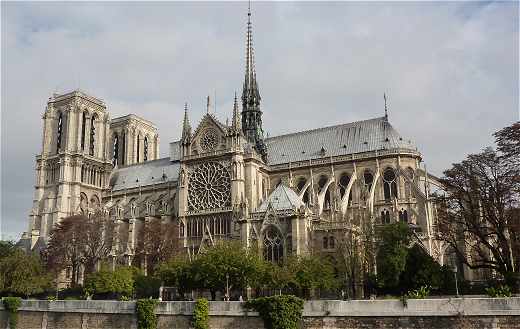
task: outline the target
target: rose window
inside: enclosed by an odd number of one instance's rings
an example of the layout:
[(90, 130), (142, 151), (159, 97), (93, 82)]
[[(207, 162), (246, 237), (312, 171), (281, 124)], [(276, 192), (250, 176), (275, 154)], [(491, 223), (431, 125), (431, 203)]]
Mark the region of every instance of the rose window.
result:
[(222, 164), (214, 162), (208, 162), (200, 165), (193, 170), (189, 175), (188, 190), (188, 203), (190, 211), (210, 209), (221, 208), (230, 206), (230, 190), (231, 186), (230, 181), (230, 176), (229, 172)]
[(200, 140), (200, 146), (203, 151), (210, 151), (214, 149), (218, 146), (218, 136), (214, 129), (209, 129), (205, 131)]

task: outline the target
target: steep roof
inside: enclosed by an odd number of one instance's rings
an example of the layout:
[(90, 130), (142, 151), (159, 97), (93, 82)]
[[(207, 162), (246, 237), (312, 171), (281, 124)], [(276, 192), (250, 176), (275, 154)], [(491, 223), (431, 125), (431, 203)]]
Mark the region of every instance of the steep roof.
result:
[(113, 191), (127, 189), (173, 181), (177, 181), (180, 167), (179, 162), (172, 162), (169, 157), (156, 160), (148, 161), (115, 169), (111, 175), (110, 181), (110, 185)]
[(307, 160), (324, 156), (332, 156), (345, 155), (365, 152), (386, 149), (404, 149), (413, 151), (417, 151), (416, 146), (410, 141), (404, 140), (388, 121), (383, 117), (316, 129), (278, 136), (269, 138), (265, 140), (268, 152), (268, 163), (272, 165), (291, 162)]
[[(271, 137), (264, 140), (267, 146), (268, 162), (271, 165), (314, 159), (324, 156), (333, 156), (353, 154), (378, 150), (399, 149), (417, 152), (417, 148), (412, 141), (404, 139), (390, 123), (382, 117), (372, 119), (326, 127)], [(180, 142), (171, 142), (170, 147), (170, 159), (177, 162), (180, 158)], [(326, 152), (322, 155), (322, 148)]]
[(265, 212), (267, 209), (269, 204), (271, 204), (274, 210), (292, 210), (297, 209), (304, 205), (302, 201), (298, 196), (292, 189), (288, 187), (283, 184), (279, 184), (276, 188), (269, 196), (260, 206), (255, 212)]

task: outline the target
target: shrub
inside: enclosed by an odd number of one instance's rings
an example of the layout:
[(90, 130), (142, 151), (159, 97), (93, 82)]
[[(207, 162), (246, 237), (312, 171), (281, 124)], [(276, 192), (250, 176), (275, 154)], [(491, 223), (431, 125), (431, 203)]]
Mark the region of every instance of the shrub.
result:
[(302, 299), (291, 295), (279, 295), (281, 296), (262, 297), (246, 302), (245, 307), (251, 309), (253, 309), (259, 313), (264, 322), (265, 327), (268, 329), (298, 329), (298, 322), (301, 321), (304, 302)]
[(19, 297), (4, 297), (3, 299), (3, 303), (6, 310), (8, 311), (9, 315), (9, 326), (11, 329), (15, 329), (17, 325), (18, 319), (18, 308), (20, 307), (21, 303), (21, 298)]
[(139, 299), (136, 303), (136, 311), (137, 315), (138, 329), (157, 329), (157, 317), (154, 311), (155, 306), (157, 305), (158, 301), (154, 299)]
[(193, 314), (193, 323), (194, 329), (208, 329), (209, 327), (209, 305), (208, 300), (204, 298), (199, 298), (195, 303)]
[(142, 274), (138, 274), (135, 278), (134, 285), (134, 289), (136, 298), (159, 298), (159, 291), (161, 284), (161, 280), (155, 277), (150, 276), (146, 276)]
[(134, 279), (133, 280), (134, 273), (134, 269), (127, 267), (121, 267), (112, 272), (109, 270), (102, 270), (88, 275), (85, 281), (84, 290), (85, 295), (95, 296), (103, 298), (114, 299), (123, 296), (131, 297), (133, 293)]
[(408, 291), (407, 295), (405, 296), (409, 299), (423, 299), (430, 295), (430, 286), (423, 286), (418, 289)]
[(511, 297), (512, 295), (511, 289), (509, 286), (505, 285), (501, 285), (497, 287), (490, 287), (485, 289), (486, 293), (489, 297), (495, 298), (500, 297)]

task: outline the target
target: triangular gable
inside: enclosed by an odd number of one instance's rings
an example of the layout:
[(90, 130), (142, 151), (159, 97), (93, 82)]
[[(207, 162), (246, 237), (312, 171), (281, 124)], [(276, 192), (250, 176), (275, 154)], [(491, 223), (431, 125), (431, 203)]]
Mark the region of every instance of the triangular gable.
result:
[(260, 206), (256, 212), (265, 212), (270, 204), (274, 210), (295, 210), (305, 205), (296, 193), (295, 191), (281, 183), (268, 197)]
[(192, 136), (192, 141), (196, 139), (202, 130), (206, 127), (214, 127), (224, 136), (227, 132), (227, 126), (218, 121), (218, 119), (212, 114), (208, 113), (203, 116), (203, 117), (199, 123)]
[(200, 253), (207, 249), (212, 247), (213, 245), (214, 247), (214, 241), (208, 226), (207, 223), (204, 227), (203, 234), (199, 248), (198, 253)]
[(279, 217), (276, 211), (271, 204), (268, 204), (267, 211), (266, 209), (265, 213), (263, 217), (262, 227), (262, 231), (266, 226), (273, 225), (279, 228), (281, 228), (281, 224), (278, 218), (280, 218)]

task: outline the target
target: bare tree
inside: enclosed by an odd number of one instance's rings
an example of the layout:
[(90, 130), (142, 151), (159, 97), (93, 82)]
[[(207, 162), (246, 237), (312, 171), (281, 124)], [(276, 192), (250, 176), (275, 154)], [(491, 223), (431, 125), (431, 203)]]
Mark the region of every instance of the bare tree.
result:
[(106, 219), (103, 213), (99, 212), (89, 217), (82, 215), (76, 215), (65, 218), (55, 225), (54, 229), (51, 231), (49, 243), (45, 252), (47, 261), (47, 267), (58, 275), (62, 271), (68, 268), (71, 268), (71, 285), (74, 286), (78, 283), (79, 277), (83, 267), (85, 274), (91, 273), (96, 270), (96, 265), (107, 257), (112, 245), (112, 222)]
[(50, 237), (48, 245), (45, 251), (47, 267), (51, 271), (57, 276), (67, 268), (71, 268), (71, 285), (75, 286), (78, 282), (80, 266), (83, 261), (83, 248), (80, 243), (81, 239), (77, 234), (82, 232), (82, 227), (87, 217), (80, 215), (76, 215), (65, 218), (55, 225), (53, 229), (50, 233)]
[(106, 259), (112, 247), (112, 237), (114, 229), (114, 222), (105, 217), (102, 212), (97, 212), (85, 221), (81, 227), (84, 231), (80, 234), (81, 240), (80, 242), (83, 247), (83, 263), (85, 267), (85, 275), (94, 272), (97, 268), (97, 266), (101, 261)]
[(520, 126), (518, 123), (496, 133), (499, 152), (489, 148), (478, 154), (469, 155), (463, 162), (454, 164), (452, 168), (445, 171), (442, 182), (445, 186), (445, 195), (441, 200), (442, 207), (439, 208), (439, 238), (447, 242), (453, 249), (459, 260), (471, 269), (488, 269), (497, 272), (512, 285), (519, 272), (519, 262), (516, 242), (520, 233), (518, 224), (520, 181), (520, 167), (518, 163)]
[(137, 260), (145, 271), (148, 274), (152, 273), (160, 263), (167, 261), (179, 252), (179, 242), (177, 226), (172, 222), (163, 222), (159, 219), (146, 221), (137, 243), (136, 250)]
[(361, 248), (361, 243), (359, 235), (351, 230), (347, 230), (338, 243), (337, 254), (338, 264), (341, 268), (340, 273), (344, 275), (346, 292), (349, 297), (354, 298), (358, 297), (357, 285), (362, 280), (364, 263), (363, 258), (363, 254)]

